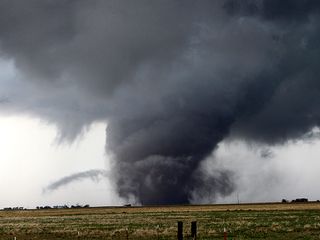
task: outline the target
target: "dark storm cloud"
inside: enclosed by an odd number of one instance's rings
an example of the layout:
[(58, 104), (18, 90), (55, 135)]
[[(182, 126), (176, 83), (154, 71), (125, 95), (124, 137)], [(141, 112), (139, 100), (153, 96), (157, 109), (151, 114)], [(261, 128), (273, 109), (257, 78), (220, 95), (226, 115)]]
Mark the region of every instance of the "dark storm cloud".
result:
[(126, 198), (135, 197), (144, 204), (184, 203), (196, 198), (213, 199), (218, 196), (230, 194), (234, 190), (233, 174), (226, 169), (218, 169), (210, 174), (201, 169), (201, 162), (215, 150), (218, 143), (227, 137), (271, 144), (279, 144), (291, 139), (298, 139), (320, 123), (319, 42), (319, 1), (265, 1), (261, 0), (235, 1), (146, 1), (44, 1), (35, 0), (31, 1), (0, 1), (0, 51), (4, 57), (13, 61), (19, 73), (1, 94), (10, 93), (9, 101), (16, 111), (36, 114), (60, 126), (62, 137), (71, 139), (84, 127), (97, 120), (107, 120), (107, 151), (114, 157), (113, 178), (117, 185), (120, 196)]
[(307, 20), (310, 14), (319, 13), (320, 7), (319, 1), (315, 0), (285, 0), (281, 1), (273, 0), (248, 0), (244, 1), (238, 0), (226, 0), (224, 4), (224, 8), (229, 14), (234, 15), (240, 15), (261, 17), (268, 20), (287, 21), (291, 21), (296, 22), (303, 21)]

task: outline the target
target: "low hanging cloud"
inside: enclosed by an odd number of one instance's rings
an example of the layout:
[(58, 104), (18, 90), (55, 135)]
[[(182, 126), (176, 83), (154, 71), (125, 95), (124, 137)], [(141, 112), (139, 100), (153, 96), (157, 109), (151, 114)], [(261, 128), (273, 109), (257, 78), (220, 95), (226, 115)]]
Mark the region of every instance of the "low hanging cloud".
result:
[[(115, 158), (111, 176), (116, 184), (119, 195), (124, 198), (136, 197), (142, 204), (168, 204), (189, 202), (196, 190), (203, 198), (212, 199), (230, 194), (235, 190), (232, 171), (218, 168), (210, 174), (203, 174), (200, 163), (216, 150), (218, 143), (227, 138), (275, 146), (293, 139), (299, 139), (320, 123), (319, 41), (320, 37), (319, 1), (234, 0), (202, 1), (156, 1), (144, 0), (134, 1), (65, 1), (0, 1), (0, 55), (11, 63), (15, 73), (2, 83), (0, 94), (8, 99), (6, 106), (0, 105), (0, 109), (8, 113), (21, 113), (37, 115), (58, 126), (62, 139), (72, 140), (95, 120), (107, 121), (106, 151)], [(265, 151), (266, 158), (271, 155)]]
[(87, 179), (90, 179), (94, 181), (100, 181), (101, 178), (106, 178), (107, 176), (107, 171), (98, 169), (93, 169), (91, 170), (85, 171), (77, 173), (72, 174), (68, 176), (66, 176), (52, 183), (43, 189), (43, 194), (58, 190), (58, 189), (62, 187), (73, 183), (79, 181)]

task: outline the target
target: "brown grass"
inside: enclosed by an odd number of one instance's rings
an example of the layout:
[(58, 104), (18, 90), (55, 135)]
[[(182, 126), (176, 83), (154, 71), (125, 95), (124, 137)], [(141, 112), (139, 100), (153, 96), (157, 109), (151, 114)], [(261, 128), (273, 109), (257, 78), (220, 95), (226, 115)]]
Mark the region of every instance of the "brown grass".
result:
[(13, 239), (12, 236), (18, 236), (17, 240), (22, 239), (95, 239), (126, 239), (128, 235), (132, 239), (167, 239), (176, 239), (176, 221), (184, 221), (185, 235), (189, 234), (191, 221), (198, 220), (198, 239), (221, 239), (224, 226), (230, 230), (230, 234), (239, 239), (250, 239), (254, 236), (264, 239), (293, 239), (303, 236), (310, 235), (309, 239), (319, 239), (312, 238), (313, 234), (318, 237), (320, 233), (320, 203), (294, 203), (238, 204), (206, 205), (164, 206), (142, 207), (112, 207), (69, 209), (30, 210), (16, 211), (0, 211), (0, 240)]

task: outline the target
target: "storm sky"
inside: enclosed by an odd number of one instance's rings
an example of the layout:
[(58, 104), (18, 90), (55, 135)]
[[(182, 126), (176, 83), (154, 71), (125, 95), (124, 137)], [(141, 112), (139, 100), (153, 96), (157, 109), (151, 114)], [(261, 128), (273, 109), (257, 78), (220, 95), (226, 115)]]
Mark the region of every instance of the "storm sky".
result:
[[(27, 116), (38, 119), (57, 128), (57, 144), (72, 143), (80, 136), (84, 136), (95, 122), (105, 122), (105, 159), (109, 164), (107, 169), (98, 169), (91, 167), (80, 172), (71, 172), (65, 176), (57, 176), (57, 182), (43, 183), (45, 190), (51, 190), (98, 176), (108, 179), (115, 187), (114, 198), (139, 204), (172, 204), (222, 201), (232, 198), (236, 192), (242, 192), (247, 202), (251, 199), (262, 201), (269, 196), (262, 191), (256, 193), (257, 188), (270, 192), (273, 186), (280, 182), (290, 189), (296, 159), (289, 161), (292, 151), (304, 153), (304, 146), (313, 144), (314, 149), (306, 156), (299, 164), (319, 166), (317, 162), (312, 160), (317, 154), (318, 128), (320, 121), (320, 83), (319, 79), (320, 29), (320, 2), (316, 0), (257, 0), (171, 1), (141, 0), (135, 1), (63, 0), (59, 1), (43, 0), (20, 1), (16, 0), (0, 0), (0, 54), (1, 60), (0, 87), (0, 111), (3, 116)], [(254, 178), (261, 176), (260, 186), (251, 184)], [(299, 190), (290, 190), (286, 195), (300, 194)], [(282, 197), (280, 192), (273, 191), (274, 198)], [(319, 196), (312, 190), (308, 194), (313, 197)], [(36, 140), (30, 134), (30, 142)], [(286, 174), (280, 170), (285, 167)]]

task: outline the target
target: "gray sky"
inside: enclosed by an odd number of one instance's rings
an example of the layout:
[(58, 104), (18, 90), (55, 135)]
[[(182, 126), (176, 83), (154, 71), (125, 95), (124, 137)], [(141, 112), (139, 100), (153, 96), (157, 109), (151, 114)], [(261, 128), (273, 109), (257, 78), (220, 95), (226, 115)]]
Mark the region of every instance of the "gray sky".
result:
[[(31, 166), (37, 166), (40, 160), (61, 170), (62, 175), (43, 167), (38, 173), (53, 177), (37, 181), (42, 189), (57, 189), (50, 194), (57, 193), (84, 182), (92, 186), (106, 184), (107, 204), (130, 202), (145, 204), (166, 204), (230, 200), (239, 191), (244, 199), (263, 200), (303, 194), (312, 197), (317, 196), (316, 188), (301, 187), (301, 189), (314, 189), (312, 193), (300, 193), (292, 175), (297, 167), (305, 172), (303, 182), (308, 183), (311, 172), (310, 163), (316, 170), (318, 162), (311, 160), (317, 156), (317, 134), (312, 133), (320, 123), (319, 46), (319, 2), (314, 0), (300, 1), (253, 0), (181, 1), (103, 1), (99, 0), (87, 1), (5, 1), (0, 1), (0, 112), (4, 119), (13, 117), (20, 120), (10, 121), (10, 124), (28, 121), (41, 121), (40, 126), (30, 129), (29, 140), (24, 139), (24, 147), (29, 148), (30, 143), (44, 142), (33, 135), (33, 131), (44, 126), (54, 132), (53, 136), (45, 134), (48, 142), (54, 142), (52, 149), (58, 149), (63, 145), (63, 153), (52, 162), (49, 157), (43, 157), (41, 148), (24, 159)], [(72, 156), (73, 167), (69, 168), (59, 159), (72, 150), (83, 151), (74, 144), (81, 137), (85, 142), (97, 123), (103, 123), (103, 150), (99, 151), (104, 166), (97, 167), (94, 159), (86, 155)], [(304, 149), (310, 145), (313, 150), (302, 160), (301, 154), (290, 154), (296, 151), (307, 154)], [(291, 190), (286, 194), (280, 193), (276, 186), (280, 185)], [(17, 146), (23, 132), (14, 132), (13, 134)], [(0, 160), (6, 167), (11, 161), (4, 158)], [(13, 151), (19, 151), (21, 147), (7, 147)], [(287, 175), (281, 171), (283, 166), (289, 171)], [(257, 171), (262, 180), (255, 181)], [(6, 188), (12, 192), (15, 188)]]
[[(94, 169), (104, 169), (108, 168), (107, 158), (104, 153), (105, 139), (104, 130), (106, 126), (102, 123), (97, 123), (93, 125), (88, 133), (71, 144), (59, 144), (56, 142), (57, 130), (55, 126), (49, 125), (38, 119), (25, 116), (7, 116), (1, 115), (0, 120), (1, 125), (0, 128), (1, 133), (0, 142), (1, 146), (0, 157), (0, 175), (1, 177), (0, 188), (2, 192), (0, 203), (1, 208), (6, 207), (21, 206), (31, 208), (43, 205), (64, 205), (87, 204), (99, 206), (104, 205), (118, 205), (123, 202), (118, 198), (113, 186), (108, 179), (97, 176), (96, 178), (89, 177), (81, 179), (77, 182), (72, 182), (54, 191), (44, 191), (49, 185), (54, 183), (60, 179), (75, 173), (84, 172)], [(32, 140), (29, 139), (31, 134)]]

